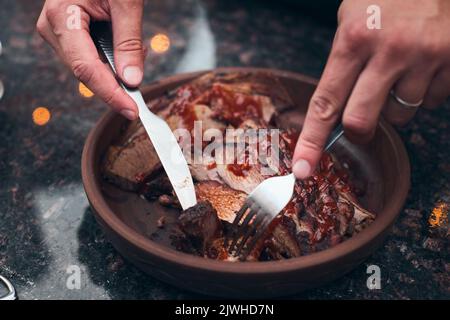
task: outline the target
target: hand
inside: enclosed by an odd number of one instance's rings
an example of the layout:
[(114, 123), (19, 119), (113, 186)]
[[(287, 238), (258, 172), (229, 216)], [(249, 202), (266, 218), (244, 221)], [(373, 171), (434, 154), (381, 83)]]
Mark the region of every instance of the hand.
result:
[[(112, 20), (114, 40), (114, 55), (117, 71), (119, 76), (125, 84), (134, 87), (141, 83), (143, 76), (143, 65), (144, 55), (141, 34), (141, 26), (143, 6), (143, 0), (47, 0), (37, 22), (37, 30), (41, 35), (53, 48), (59, 56), (71, 69), (76, 77), (88, 87), (105, 102), (128, 119), (132, 120), (137, 117), (137, 106), (118, 84), (108, 66), (100, 60), (98, 53), (89, 33), (89, 24), (91, 20)], [(76, 4), (75, 9), (79, 8), (80, 18), (79, 28), (70, 27), (68, 22), (73, 12), (67, 9)]]
[[(338, 26), (331, 52), (324, 71), (317, 88), (310, 102), (304, 125), (294, 153), (294, 174), (301, 179), (310, 175), (320, 160), (323, 148), (329, 134), (341, 115), (346, 137), (355, 142), (366, 142), (373, 138), (381, 112), (389, 122), (402, 126), (414, 116), (416, 108), (408, 108), (395, 101), (390, 95), (391, 88), (399, 98), (410, 103), (417, 103), (423, 99), (423, 106), (432, 108), (442, 104), (450, 94), (450, 41), (447, 30), (450, 30), (450, 1), (440, 0), (395, 1), (390, 0), (344, 0), (338, 12)], [(381, 29), (368, 29), (367, 24), (367, 8), (374, 3), (381, 8)]]

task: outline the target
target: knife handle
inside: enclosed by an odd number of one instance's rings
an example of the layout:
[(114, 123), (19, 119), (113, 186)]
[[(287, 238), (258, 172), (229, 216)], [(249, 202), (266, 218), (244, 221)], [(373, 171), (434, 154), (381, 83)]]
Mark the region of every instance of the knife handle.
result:
[[(90, 26), (90, 33), (93, 40), (96, 46), (103, 54), (107, 60), (108, 63), (112, 69), (115, 74), (117, 74), (115, 66), (114, 57), (113, 39), (112, 32), (112, 25), (108, 22), (93, 22)], [(120, 79), (117, 80), (121, 83)]]
[(113, 40), (112, 27), (110, 22), (93, 22), (90, 26), (90, 30), (91, 36), (95, 44), (99, 51), (103, 54), (111, 68), (113, 72), (116, 76), (116, 80), (129, 96), (134, 100), (138, 107), (138, 110), (140, 114), (144, 112), (146, 113), (151, 112), (147, 107), (141, 93), (138, 88), (131, 88), (125, 85), (121, 79), (117, 75), (117, 71), (115, 66)]

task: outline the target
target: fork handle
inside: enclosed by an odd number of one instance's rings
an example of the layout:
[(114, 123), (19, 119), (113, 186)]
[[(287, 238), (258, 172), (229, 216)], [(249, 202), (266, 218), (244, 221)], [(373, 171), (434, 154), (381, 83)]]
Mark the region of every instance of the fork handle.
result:
[(331, 133), (328, 138), (328, 139), (324, 148), (324, 151), (328, 151), (334, 144), (343, 134), (344, 132), (342, 124), (340, 123)]

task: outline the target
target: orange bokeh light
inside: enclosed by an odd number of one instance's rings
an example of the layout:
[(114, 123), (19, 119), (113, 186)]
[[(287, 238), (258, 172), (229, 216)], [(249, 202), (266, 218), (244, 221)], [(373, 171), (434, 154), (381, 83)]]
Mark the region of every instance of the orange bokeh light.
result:
[(170, 40), (168, 36), (164, 34), (157, 34), (151, 38), (150, 42), (150, 46), (153, 51), (157, 53), (163, 53), (167, 51), (170, 47)]
[(41, 126), (45, 125), (50, 121), (51, 115), (50, 111), (45, 107), (39, 107), (33, 110), (32, 116), (33, 122), (37, 125)]
[(449, 206), (445, 203), (439, 203), (432, 211), (432, 212), (428, 220), (430, 226), (433, 227), (440, 227), (448, 223), (449, 219), (448, 216)]
[(88, 98), (90, 98), (95, 95), (94, 94), (84, 83), (80, 82), (79, 85), (79, 92), (83, 97)]

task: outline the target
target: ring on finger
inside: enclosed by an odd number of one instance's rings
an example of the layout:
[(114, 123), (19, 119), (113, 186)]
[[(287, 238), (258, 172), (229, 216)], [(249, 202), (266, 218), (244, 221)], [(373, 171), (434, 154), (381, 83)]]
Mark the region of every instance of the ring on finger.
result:
[(412, 103), (413, 102), (409, 102), (401, 98), (395, 93), (395, 92), (393, 88), (390, 92), (391, 96), (393, 97), (395, 101), (404, 107), (410, 109), (416, 109), (420, 107), (422, 105), (424, 100), (422, 98), (420, 101)]

